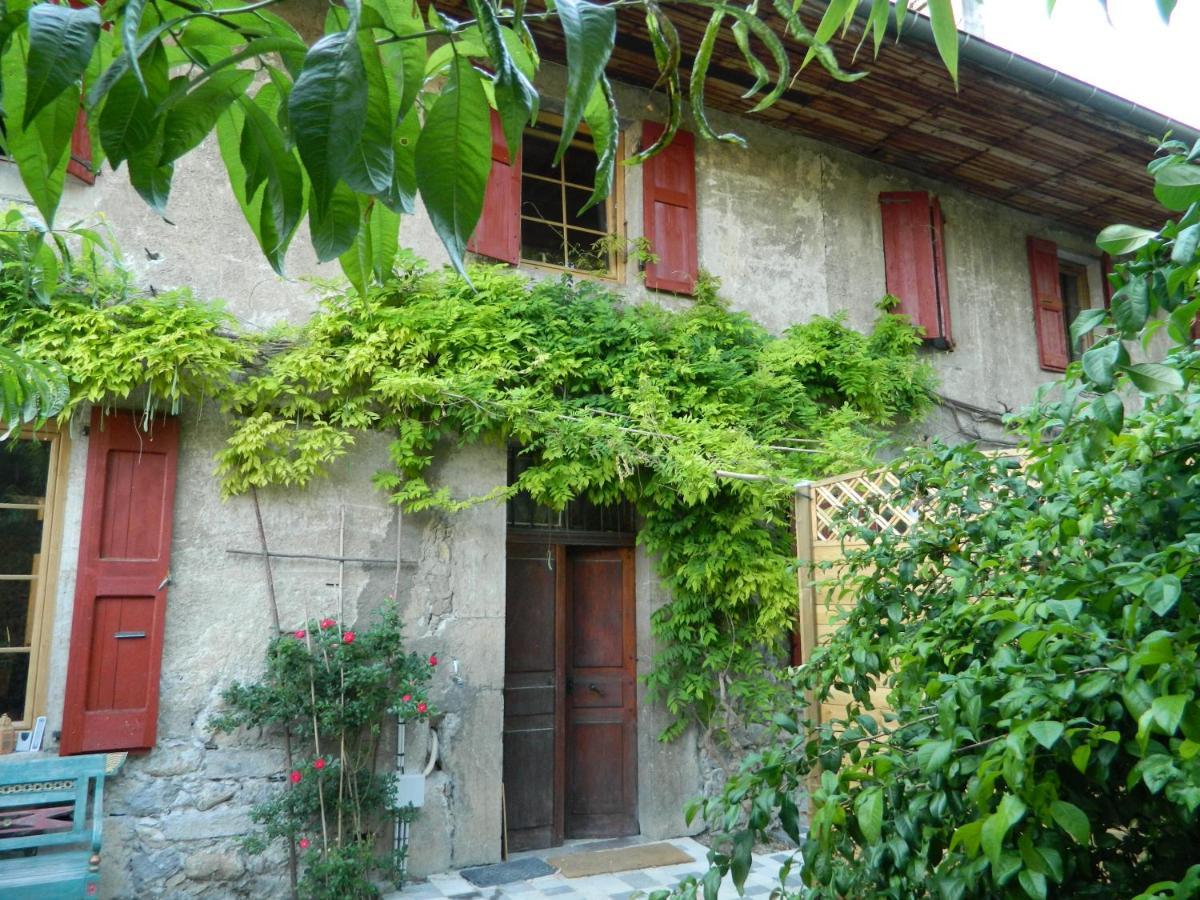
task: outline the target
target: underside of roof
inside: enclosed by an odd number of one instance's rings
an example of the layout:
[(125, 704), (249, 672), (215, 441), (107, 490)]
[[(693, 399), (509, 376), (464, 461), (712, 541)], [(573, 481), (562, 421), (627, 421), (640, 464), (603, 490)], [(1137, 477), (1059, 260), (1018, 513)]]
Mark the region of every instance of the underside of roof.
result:
[[(869, 42), (853, 61), (865, 19), (861, 17), (833, 45), (844, 69), (870, 73), (854, 83), (838, 82), (815, 62), (803, 70), (777, 104), (750, 117), (770, 125), (842, 147), (883, 163), (955, 184), (985, 198), (1092, 233), (1113, 222), (1158, 225), (1167, 216), (1153, 196), (1146, 165), (1167, 129), (1190, 144), (1200, 133), (979, 39), (960, 34), (960, 84), (957, 92), (935, 49), (926, 20), (910, 15), (900, 41), (894, 40), (894, 22), (879, 55), (873, 59)], [(740, 98), (755, 80), (727, 28), (721, 34), (710, 67), (705, 98), (711, 108), (744, 115), (753, 103)], [(649, 88), (658, 78), (641, 13), (633, 9), (620, 12), (618, 40), (608, 71), (612, 79)], [(712, 10), (699, 6), (667, 4), (662, 7), (677, 27), (684, 46), (684, 64), (691, 60)], [(543, 56), (559, 62), (564, 58), (561, 31), (554, 25), (535, 29)], [(799, 66), (806, 48), (787, 38), (794, 68)], [(823, 6), (808, 4), (814, 28)], [(784, 32), (781, 18), (767, 19), (778, 35)], [(760, 45), (761, 58), (769, 64), (769, 56)]]

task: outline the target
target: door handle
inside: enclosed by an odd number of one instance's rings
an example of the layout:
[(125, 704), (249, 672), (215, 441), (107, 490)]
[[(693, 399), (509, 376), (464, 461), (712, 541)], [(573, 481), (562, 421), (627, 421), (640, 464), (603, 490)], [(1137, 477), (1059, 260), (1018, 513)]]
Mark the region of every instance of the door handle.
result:
[(119, 631), (114, 634), (114, 639), (120, 640), (127, 639), (146, 638), (146, 631)]
[(593, 682), (588, 685), (589, 690), (596, 693), (596, 694), (603, 695), (603, 691)]

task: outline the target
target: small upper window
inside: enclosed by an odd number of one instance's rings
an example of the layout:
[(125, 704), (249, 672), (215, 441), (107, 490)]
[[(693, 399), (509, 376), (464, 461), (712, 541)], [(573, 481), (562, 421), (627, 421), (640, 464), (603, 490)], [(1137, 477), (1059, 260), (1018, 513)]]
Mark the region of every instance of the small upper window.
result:
[(522, 147), (520, 222), (520, 262), (608, 277), (617, 276), (616, 218), (615, 200), (613, 196), (581, 212), (591, 194), (596, 162), (595, 148), (590, 135), (582, 129), (571, 142), (559, 164), (552, 164), (561, 131), (558, 123), (544, 120), (525, 131)]
[(1086, 338), (1077, 349), (1070, 341), (1070, 326), (1082, 311), (1090, 306), (1090, 297), (1087, 278), (1087, 271), (1084, 266), (1061, 259), (1058, 264), (1060, 290), (1063, 303), (1064, 328), (1068, 337), (1067, 345), (1069, 358), (1075, 361), (1090, 345), (1090, 341)]

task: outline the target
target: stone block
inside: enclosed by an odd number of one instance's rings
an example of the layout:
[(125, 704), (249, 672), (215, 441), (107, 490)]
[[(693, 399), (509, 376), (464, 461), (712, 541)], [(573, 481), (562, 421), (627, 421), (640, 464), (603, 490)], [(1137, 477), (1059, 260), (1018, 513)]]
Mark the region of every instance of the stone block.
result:
[(154, 777), (173, 777), (196, 771), (200, 766), (201, 750), (190, 747), (154, 749), (144, 760), (135, 762), (134, 770)]
[(205, 812), (183, 812), (170, 815), (162, 820), (161, 830), (168, 841), (198, 840), (225, 837), (239, 837), (252, 831), (254, 827), (245, 811), (227, 811), (217, 810)]
[(184, 863), (184, 872), (189, 879), (197, 881), (228, 881), (239, 877), (245, 872), (245, 865), (237, 855), (228, 852), (210, 851), (201, 851), (190, 855)]
[(233, 749), (227, 750), (210, 751), (204, 755), (204, 776), (210, 779), (243, 778), (265, 778), (282, 772), (286, 767), (286, 759), (282, 750), (272, 749)]
[(201, 791), (195, 802), (196, 810), (206, 811), (232, 798), (237, 790), (234, 786), (222, 783), (207, 784)]

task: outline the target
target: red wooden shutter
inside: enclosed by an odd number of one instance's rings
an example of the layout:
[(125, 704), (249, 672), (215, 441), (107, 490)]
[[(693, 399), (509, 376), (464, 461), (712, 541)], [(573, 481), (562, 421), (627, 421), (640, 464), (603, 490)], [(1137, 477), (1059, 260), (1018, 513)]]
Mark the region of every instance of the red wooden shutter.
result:
[(943, 219), (939, 204), (923, 191), (881, 192), (880, 197), (887, 292), (900, 300), (899, 311), (909, 316), (913, 323), (923, 329), (925, 338), (947, 345), (950, 339), (949, 314), (944, 253)]
[(81, 105), (71, 138), (70, 157), (67, 168), (67, 172), (88, 184), (95, 184), (95, 174), (92, 168), (93, 157), (90, 136), (85, 112)]
[(492, 109), (491, 114), (492, 136), (492, 164), (486, 188), (482, 214), (468, 245), (469, 250), (484, 256), (514, 264), (519, 263), (520, 253), (521, 153), (511, 163), (499, 115)]
[[(658, 257), (658, 262), (646, 265), (645, 282), (649, 288), (687, 294), (693, 294), (698, 274), (694, 136), (680, 130), (668, 147), (643, 165), (643, 191), (644, 235), (649, 241), (651, 252)], [(649, 147), (663, 131), (663, 125), (645, 121), (643, 129), (643, 147)]]
[(1056, 243), (1031, 237), (1027, 240), (1035, 326), (1038, 344), (1039, 360), (1041, 368), (1052, 371), (1064, 371), (1069, 361), (1067, 335), (1059, 277), (1059, 270)]
[(149, 432), (138, 431), (139, 415), (125, 410), (105, 417), (95, 410), (90, 432), (75, 600), (60, 753), (147, 749), (154, 746), (179, 434), (177, 418), (157, 419)]

